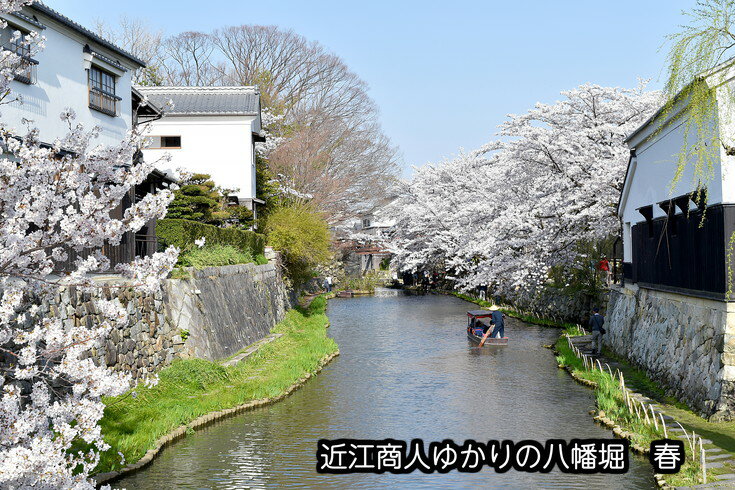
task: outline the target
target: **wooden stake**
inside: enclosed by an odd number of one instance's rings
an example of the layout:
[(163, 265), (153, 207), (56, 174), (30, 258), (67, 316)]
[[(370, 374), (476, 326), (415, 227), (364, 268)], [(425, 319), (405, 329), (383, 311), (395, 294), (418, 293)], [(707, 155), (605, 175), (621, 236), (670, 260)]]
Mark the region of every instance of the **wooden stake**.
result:
[(707, 476), (706, 465), (705, 452), (703, 446), (702, 440), (701, 437), (699, 441), (700, 443), (701, 463), (702, 471), (703, 483), (706, 484), (707, 482)]
[(661, 419), (661, 423), (663, 428), (664, 436), (665, 439), (668, 439), (667, 428), (665, 424), (665, 421), (663, 417), (663, 414), (659, 414)]
[(651, 413), (651, 415), (653, 420), (655, 429), (658, 430), (658, 421), (654, 409), (650, 404), (649, 406)]
[(677, 424), (684, 432), (685, 437), (687, 438), (688, 444), (690, 447), (691, 449), (692, 445), (691, 440), (686, 430), (686, 428), (685, 430), (677, 420), (676, 422)]
[(638, 403), (636, 399), (637, 398), (631, 397), (631, 399), (633, 402), (634, 407), (635, 409), (636, 415), (639, 420), (641, 420), (640, 412), (638, 407)]

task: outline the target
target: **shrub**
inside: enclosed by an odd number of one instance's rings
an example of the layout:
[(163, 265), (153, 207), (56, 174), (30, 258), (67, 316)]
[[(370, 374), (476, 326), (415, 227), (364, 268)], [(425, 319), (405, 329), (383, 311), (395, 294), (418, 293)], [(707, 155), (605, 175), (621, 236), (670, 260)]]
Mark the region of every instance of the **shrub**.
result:
[(163, 219), (158, 221), (156, 231), (160, 247), (164, 249), (172, 245), (178, 247), (184, 252), (195, 247), (195, 241), (205, 236), (207, 245), (233, 246), (243, 253), (248, 253), (253, 257), (264, 254), (265, 242), (265, 236), (251, 231), (245, 231), (233, 228), (220, 228), (202, 223), (181, 219)]
[(283, 259), (290, 278), (296, 284), (301, 284), (311, 278), (313, 269), (331, 259), (330, 234), (328, 225), (322, 216), (305, 205), (292, 205), (279, 208), (271, 212), (266, 225), (266, 231), (269, 244), (283, 254)]
[(168, 207), (167, 217), (174, 219), (184, 219), (216, 225), (220, 225), (226, 222), (236, 225), (239, 229), (248, 229), (253, 223), (253, 212), (243, 205), (232, 206), (227, 197), (229, 191), (219, 187), (212, 181), (210, 175), (197, 173), (186, 176), (181, 182), (181, 187), (174, 194), (174, 199)]
[(200, 248), (192, 248), (180, 254), (178, 264), (183, 267), (192, 267), (196, 268), (211, 267), (250, 263), (256, 262), (250, 252), (244, 252), (232, 246), (213, 245)]
[(174, 192), (174, 199), (169, 205), (167, 215), (172, 218), (185, 219), (209, 223), (221, 223), (222, 217), (217, 214), (221, 207), (220, 203), (223, 197), (208, 174), (193, 174), (182, 181), (180, 189)]

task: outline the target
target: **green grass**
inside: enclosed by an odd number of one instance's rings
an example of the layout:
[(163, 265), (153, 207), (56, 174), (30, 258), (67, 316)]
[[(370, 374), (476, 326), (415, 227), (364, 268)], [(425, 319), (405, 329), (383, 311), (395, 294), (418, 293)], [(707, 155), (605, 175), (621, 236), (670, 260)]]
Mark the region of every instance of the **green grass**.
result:
[[(571, 371), (575, 376), (597, 383), (595, 394), (598, 408), (605, 412), (606, 416), (626, 431), (632, 434), (632, 442), (644, 447), (649, 447), (652, 441), (665, 438), (660, 423), (658, 429), (654, 426), (645, 424), (635, 413), (629, 409), (624, 400), (623, 393), (618, 380), (605, 371), (593, 370), (586, 369), (582, 360), (577, 358), (567, 342), (566, 336), (575, 336), (580, 334), (574, 329), (567, 329), (564, 336), (560, 337), (555, 346), (557, 354), (556, 359), (560, 367), (564, 367)], [(701, 471), (698, 452), (692, 457), (687, 448), (687, 460), (678, 474), (665, 476), (667, 483), (673, 486), (688, 486), (700, 483)], [(661, 391), (642, 371), (631, 369), (627, 371), (622, 370), (627, 387), (637, 391), (637, 385), (645, 386), (652, 390)]]
[(136, 462), (164, 435), (202, 415), (247, 403), (251, 401), (279, 396), (306, 374), (315, 372), (321, 360), (337, 351), (337, 344), (326, 335), (326, 300), (320, 297), (314, 300), (307, 310), (290, 310), (283, 321), (274, 327), (273, 332), (284, 334), (238, 364), (228, 367), (201, 359), (177, 360), (169, 367), (161, 371), (159, 384), (152, 388), (137, 388), (135, 397), (129, 394), (105, 400), (107, 406), (101, 425), (106, 442), (112, 446), (103, 456), (96, 471), (103, 472), (121, 468), (118, 451), (123, 453), (127, 462)]
[[(648, 377), (643, 371), (628, 364), (625, 360), (617, 358), (611, 353), (605, 351), (605, 355), (614, 359), (619, 363), (628, 387), (637, 392), (641, 393), (658, 402), (664, 411), (673, 417), (688, 431), (694, 431), (703, 438), (711, 440), (714, 446), (720, 447), (735, 457), (735, 421), (725, 422), (711, 422), (701, 416), (684, 403), (669, 394)], [(715, 475), (725, 472), (731, 472), (731, 469), (708, 468), (708, 475)]]
[(193, 248), (185, 251), (180, 254), (177, 265), (184, 267), (204, 268), (205, 267), (214, 267), (239, 264), (252, 263), (257, 261), (250, 252), (245, 252), (231, 245), (213, 245), (200, 248)]

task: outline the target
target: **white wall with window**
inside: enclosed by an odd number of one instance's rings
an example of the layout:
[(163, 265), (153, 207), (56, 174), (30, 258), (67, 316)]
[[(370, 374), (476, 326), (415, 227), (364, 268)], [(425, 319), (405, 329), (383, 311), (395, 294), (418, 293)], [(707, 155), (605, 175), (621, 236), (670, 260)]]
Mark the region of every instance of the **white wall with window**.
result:
[[(0, 42), (3, 48), (12, 50), (25, 57), (28, 67), (28, 77), (17, 77), (12, 86), (11, 102), (3, 106), (2, 113), (4, 124), (22, 131), (25, 126), (24, 120), (30, 120), (32, 126), (39, 128), (41, 141), (50, 143), (68, 132), (68, 127), (58, 116), (69, 107), (77, 114), (77, 121), (89, 128), (98, 126), (100, 130), (99, 144), (117, 144), (132, 126), (131, 74), (143, 65), (130, 56), (109, 47), (110, 45), (82, 27), (43, 5), (23, 8), (20, 14), (3, 16), (10, 26), (0, 36)], [(12, 35), (16, 31), (22, 34), (35, 31), (45, 38), (45, 47), (31, 58), (22, 45)]]
[(254, 116), (168, 116), (151, 124), (151, 130), (144, 154), (146, 159), (153, 161), (158, 160), (166, 154), (170, 155), (171, 159), (167, 166), (173, 171), (181, 169), (194, 173), (209, 173), (217, 185), (229, 189), (238, 189), (234, 194), (241, 200), (254, 198), (256, 194), (255, 169), (255, 155), (252, 140)]

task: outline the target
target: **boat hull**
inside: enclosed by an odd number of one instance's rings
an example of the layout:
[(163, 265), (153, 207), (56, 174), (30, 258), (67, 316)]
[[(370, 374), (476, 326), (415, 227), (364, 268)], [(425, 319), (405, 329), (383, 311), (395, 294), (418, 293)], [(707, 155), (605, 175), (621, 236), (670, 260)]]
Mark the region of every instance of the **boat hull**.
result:
[[(484, 346), (491, 345), (507, 345), (509, 340), (507, 337), (499, 338), (494, 338), (488, 337), (485, 342)], [(468, 332), (468, 339), (478, 344), (481, 342), (482, 339), (483, 338)]]

